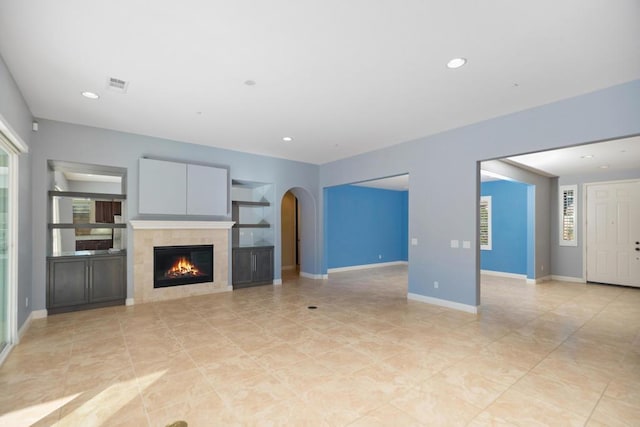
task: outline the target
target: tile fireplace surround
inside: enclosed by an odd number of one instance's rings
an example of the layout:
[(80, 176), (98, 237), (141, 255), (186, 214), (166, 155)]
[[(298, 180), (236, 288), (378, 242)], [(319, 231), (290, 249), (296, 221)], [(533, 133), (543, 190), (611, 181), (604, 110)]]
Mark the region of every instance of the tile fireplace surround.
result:
[[(229, 281), (230, 237), (230, 232), (233, 222), (221, 221), (164, 221), (130, 220), (133, 231), (133, 263), (134, 303), (138, 304), (155, 301), (171, 300), (191, 296), (231, 290)], [(187, 285), (153, 289), (153, 247), (158, 246), (183, 245), (204, 245), (214, 244), (214, 282), (193, 284)]]

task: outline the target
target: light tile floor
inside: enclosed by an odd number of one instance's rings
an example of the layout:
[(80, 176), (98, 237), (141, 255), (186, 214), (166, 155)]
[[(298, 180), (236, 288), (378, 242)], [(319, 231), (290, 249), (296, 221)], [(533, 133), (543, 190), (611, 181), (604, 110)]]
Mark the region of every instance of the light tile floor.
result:
[(408, 300), (405, 266), (333, 274), (327, 282), (288, 277), (282, 287), (267, 286), (175, 301), (57, 315), (33, 322), (26, 335), (0, 369), (0, 426), (162, 426), (184, 419), (190, 427), (246, 425), (328, 426), (585, 425), (593, 426), (640, 425), (640, 289), (555, 282), (531, 285), (513, 279), (483, 277), (481, 311), (474, 315)]

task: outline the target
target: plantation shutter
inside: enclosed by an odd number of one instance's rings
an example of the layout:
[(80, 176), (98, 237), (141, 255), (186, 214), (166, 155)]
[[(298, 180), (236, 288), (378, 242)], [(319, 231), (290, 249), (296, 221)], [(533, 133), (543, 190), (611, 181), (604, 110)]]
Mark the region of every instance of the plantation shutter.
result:
[(559, 186), (560, 230), (560, 245), (565, 246), (577, 246), (577, 192), (577, 185)]
[(491, 233), (491, 196), (482, 196), (480, 200), (480, 237), (479, 235), (480, 243), (480, 248), (483, 250), (492, 250)]

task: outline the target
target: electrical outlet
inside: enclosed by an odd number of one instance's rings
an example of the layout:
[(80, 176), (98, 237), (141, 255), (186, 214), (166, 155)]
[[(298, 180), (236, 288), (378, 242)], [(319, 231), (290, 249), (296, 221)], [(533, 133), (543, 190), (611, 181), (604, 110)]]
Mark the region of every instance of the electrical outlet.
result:
[(439, 283), (438, 281), (434, 281), (434, 288), (438, 289), (439, 287)]
[(382, 254), (379, 254), (378, 257), (378, 259), (382, 259), (383, 258)]
[(26, 297), (25, 302), (25, 307), (28, 308), (29, 304), (29, 299), (30, 298)]

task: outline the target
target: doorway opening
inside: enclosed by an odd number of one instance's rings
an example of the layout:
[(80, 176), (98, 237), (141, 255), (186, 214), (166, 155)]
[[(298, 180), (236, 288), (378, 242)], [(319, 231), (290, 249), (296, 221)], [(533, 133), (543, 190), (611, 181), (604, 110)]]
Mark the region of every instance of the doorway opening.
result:
[(281, 258), (282, 274), (283, 278), (294, 278), (298, 276), (300, 272), (300, 210), (298, 198), (289, 189), (282, 198), (281, 207)]
[(281, 234), (280, 232), (282, 250), (281, 257), (281, 268), (280, 272), (282, 279), (304, 277), (314, 279), (321, 279), (320, 268), (320, 261), (316, 244), (318, 237), (317, 203), (309, 191), (301, 187), (293, 187), (286, 190), (281, 199)]
[[(640, 181), (640, 135), (618, 139), (581, 144), (576, 146), (533, 153), (516, 155), (493, 160), (478, 161), (478, 168), (522, 182), (533, 185), (534, 189), (529, 196), (534, 204), (527, 242), (531, 255), (527, 261), (527, 281), (534, 284), (549, 280), (583, 283), (594, 280), (593, 269), (597, 267), (596, 257), (587, 252), (590, 236), (595, 236), (598, 232), (586, 229), (588, 224), (595, 226), (595, 209), (587, 223), (586, 219), (589, 214), (588, 193), (590, 186), (622, 181)], [(640, 270), (640, 243), (635, 247), (635, 242), (640, 241), (640, 237), (629, 236), (625, 252), (628, 262), (623, 269), (625, 275), (633, 273), (635, 267)], [(477, 290), (480, 305), (482, 251), (478, 242), (478, 269)], [(482, 233), (480, 213), (481, 201), (480, 181), (478, 187), (478, 204), (477, 227), (478, 233)], [(638, 208), (628, 205), (626, 216), (640, 217)], [(617, 268), (621, 265), (612, 257), (609, 264)], [(493, 222), (493, 229), (501, 226)], [(639, 227), (628, 222), (629, 227)]]

